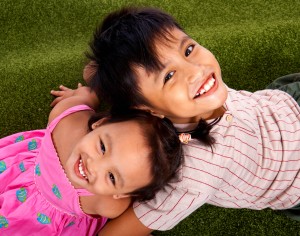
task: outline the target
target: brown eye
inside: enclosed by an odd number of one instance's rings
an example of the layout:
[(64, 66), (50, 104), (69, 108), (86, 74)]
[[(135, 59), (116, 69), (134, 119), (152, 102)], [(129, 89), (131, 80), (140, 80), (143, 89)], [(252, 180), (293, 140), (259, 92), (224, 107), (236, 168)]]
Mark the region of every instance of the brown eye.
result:
[(194, 45), (190, 45), (186, 50), (185, 52), (185, 56), (188, 57), (192, 52), (194, 48)]
[(105, 153), (106, 149), (102, 141), (100, 141), (100, 145), (101, 151), (103, 154)]
[(165, 83), (172, 78), (175, 73), (175, 71), (173, 71), (169, 73), (165, 76), (164, 80), (164, 84)]
[(115, 184), (115, 179), (114, 175), (110, 172), (109, 171), (109, 175), (110, 181), (111, 181), (114, 186)]

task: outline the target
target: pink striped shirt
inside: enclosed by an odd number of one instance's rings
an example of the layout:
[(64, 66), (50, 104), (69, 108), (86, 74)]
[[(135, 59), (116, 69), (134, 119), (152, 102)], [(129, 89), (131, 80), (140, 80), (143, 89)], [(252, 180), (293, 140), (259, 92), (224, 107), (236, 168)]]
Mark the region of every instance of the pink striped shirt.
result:
[[(192, 140), (184, 147), (185, 157), (180, 173), (180, 182), (173, 183), (163, 191), (159, 192), (156, 198), (146, 203), (136, 203), (133, 208), (137, 216), (144, 225), (151, 229), (164, 230), (170, 229), (205, 203), (228, 208), (240, 208), (261, 209), (265, 208), (280, 209), (291, 208), (300, 202), (300, 107), (288, 94), (278, 90), (265, 90), (252, 93), (245, 91), (236, 91), (229, 88), (229, 94), (225, 104), (226, 112), (218, 124), (213, 127), (211, 133), (216, 140), (213, 150), (209, 147), (203, 146), (196, 140)], [(186, 129), (190, 129), (187, 124)]]

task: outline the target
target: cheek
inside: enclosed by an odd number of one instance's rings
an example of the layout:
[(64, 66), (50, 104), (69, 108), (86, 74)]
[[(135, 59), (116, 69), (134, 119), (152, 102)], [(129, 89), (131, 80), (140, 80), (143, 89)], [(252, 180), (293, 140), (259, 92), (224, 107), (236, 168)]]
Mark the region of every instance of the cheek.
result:
[(86, 135), (82, 138), (81, 138), (77, 144), (77, 146), (84, 147), (90, 142), (89, 139), (90, 141), (90, 137), (88, 133), (87, 135)]
[(200, 60), (204, 63), (214, 65), (214, 66), (219, 68), (219, 64), (216, 58), (209, 50), (205, 49), (205, 50), (201, 52), (201, 57), (200, 55), (201, 59)]
[(189, 95), (186, 87), (181, 84), (183, 83), (177, 83), (177, 84), (173, 86), (173, 88), (169, 90), (167, 95), (165, 96), (164, 97), (164, 102), (169, 105), (171, 106), (178, 105), (180, 106), (181, 105), (189, 99)]
[(228, 92), (227, 88), (223, 82), (222, 84), (222, 88), (220, 92), (220, 99), (222, 102), (222, 106), (224, 104), (228, 96)]
[(99, 173), (101, 172), (99, 171), (96, 178), (97, 178), (95, 182), (93, 183), (93, 187), (98, 194), (108, 194), (106, 193), (108, 190), (108, 184), (107, 184), (105, 176), (104, 177), (103, 172)]
[(149, 84), (147, 85), (143, 85), (143, 89), (141, 90), (142, 92), (142, 96), (151, 103), (156, 103), (160, 101), (158, 100), (162, 99), (159, 97), (163, 96), (159, 93), (157, 88), (152, 86), (153, 85)]
[[(227, 93), (228, 95), (227, 89), (224, 84), (224, 83), (221, 82), (219, 85), (219, 89), (207, 99), (210, 99), (206, 101), (206, 103), (211, 104), (211, 108), (215, 109), (220, 107), (223, 106), (227, 98)], [(209, 106), (205, 106), (208, 108), (209, 108)]]
[(80, 143), (80, 147), (85, 150), (85, 151), (89, 153), (91, 152), (95, 154), (96, 151), (100, 153), (100, 140), (98, 135), (91, 133), (89, 133), (81, 139)]

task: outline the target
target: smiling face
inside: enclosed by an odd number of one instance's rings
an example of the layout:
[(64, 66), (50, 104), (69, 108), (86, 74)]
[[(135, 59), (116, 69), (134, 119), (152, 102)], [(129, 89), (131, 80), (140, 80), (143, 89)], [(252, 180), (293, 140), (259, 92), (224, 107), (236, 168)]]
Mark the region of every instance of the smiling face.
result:
[(162, 70), (153, 73), (145, 70), (143, 67), (136, 66), (134, 69), (141, 92), (151, 106), (149, 108), (160, 114), (164, 115), (170, 119), (175, 123), (183, 123), (198, 122), (200, 118), (205, 119), (210, 119), (219, 116), (224, 112), (223, 105), (227, 97), (227, 89), (222, 80), (220, 66), (213, 54), (208, 50), (200, 45), (179, 29), (175, 28), (170, 30), (171, 40), (162, 42), (157, 39), (156, 48), (158, 53), (159, 59), (163, 66)]
[(116, 198), (120, 197), (137, 189), (148, 185), (151, 181), (151, 172), (149, 158), (150, 151), (144, 138), (139, 123), (132, 121), (125, 121), (118, 123), (109, 123), (101, 124), (97, 122), (93, 124), (93, 130), (81, 139), (74, 148), (72, 153), (66, 163), (65, 171), (70, 181), (75, 188), (84, 188), (96, 195), (112, 195)]

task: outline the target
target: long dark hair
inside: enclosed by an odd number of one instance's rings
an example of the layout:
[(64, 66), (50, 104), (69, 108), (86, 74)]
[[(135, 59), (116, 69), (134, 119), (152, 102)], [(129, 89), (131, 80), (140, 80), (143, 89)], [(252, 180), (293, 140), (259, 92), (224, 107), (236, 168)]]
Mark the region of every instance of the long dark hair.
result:
[[(151, 107), (151, 105), (144, 97), (137, 82), (134, 66), (140, 66), (150, 73), (161, 69), (162, 65), (158, 57), (155, 45), (156, 40), (163, 42), (171, 39), (170, 30), (174, 28), (183, 30), (173, 17), (166, 13), (156, 8), (135, 8), (129, 7), (111, 13), (105, 18), (99, 28), (95, 31), (93, 39), (90, 43), (90, 52), (87, 53), (87, 57), (99, 65), (97, 72), (90, 82), (90, 85), (100, 98), (104, 100), (111, 105), (112, 113), (124, 112), (129, 108), (145, 105)], [(212, 145), (214, 140), (209, 134), (211, 127), (203, 120), (201, 120), (197, 129), (193, 132), (193, 136), (205, 144)]]
[(150, 150), (149, 157), (149, 162), (151, 166), (152, 181), (146, 186), (129, 193), (132, 196), (133, 200), (143, 201), (152, 199), (156, 193), (170, 183), (170, 181), (174, 181), (178, 180), (177, 176), (179, 167), (180, 167), (182, 161), (183, 155), (182, 147), (175, 129), (171, 121), (166, 118), (162, 119), (152, 115), (148, 112), (137, 109), (129, 109), (124, 113), (120, 113), (113, 115), (109, 113), (97, 113), (91, 117), (88, 124), (91, 131), (92, 124), (100, 119), (105, 117), (107, 118), (103, 124), (112, 123), (116, 123), (128, 121), (135, 121), (140, 125), (142, 134), (143, 135)]

